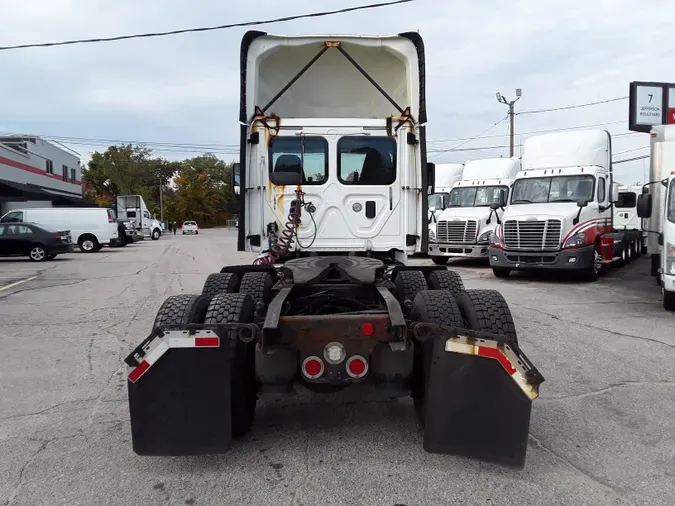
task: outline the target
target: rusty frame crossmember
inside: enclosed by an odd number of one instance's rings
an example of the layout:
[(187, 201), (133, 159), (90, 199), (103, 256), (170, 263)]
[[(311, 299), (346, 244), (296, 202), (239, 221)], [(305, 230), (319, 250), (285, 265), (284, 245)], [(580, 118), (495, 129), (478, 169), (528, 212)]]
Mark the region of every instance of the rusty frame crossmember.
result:
[[(349, 339), (362, 339), (376, 341), (393, 341), (405, 346), (407, 327), (404, 315), (398, 302), (392, 293), (384, 286), (375, 287), (385, 304), (387, 311), (360, 312), (352, 314), (281, 316), (282, 310), (294, 287), (282, 287), (268, 306), (262, 331), (260, 344), (264, 353), (270, 345), (279, 344), (291, 345), (298, 342), (309, 341), (334, 340), (336, 336), (343, 336)], [(367, 336), (362, 334), (361, 325), (367, 321), (372, 324), (374, 329), (373, 335)]]

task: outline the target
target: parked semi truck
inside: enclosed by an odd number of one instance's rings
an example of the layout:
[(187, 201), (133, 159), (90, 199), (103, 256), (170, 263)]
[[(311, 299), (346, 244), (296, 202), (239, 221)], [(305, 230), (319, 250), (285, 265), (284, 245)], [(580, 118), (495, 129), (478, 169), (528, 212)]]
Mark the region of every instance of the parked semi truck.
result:
[(489, 262), (496, 277), (506, 277), (514, 270), (565, 270), (575, 272), (588, 281), (596, 281), (602, 269), (621, 263), (628, 251), (637, 249), (641, 234), (638, 230), (614, 230), (612, 209), (618, 198), (618, 184), (613, 182), (611, 155), (611, 138), (609, 132), (602, 130), (579, 131), (551, 133), (528, 138), (523, 145), (522, 167), (513, 184), (509, 204), (495, 233), (490, 237)]
[(645, 229), (648, 235), (648, 245), (647, 249), (651, 257), (651, 272), (662, 289), (663, 305), (666, 310), (675, 311), (675, 125), (653, 126), (650, 135), (650, 175), (649, 180), (644, 186), (643, 192), (638, 198), (637, 208), (639, 216), (644, 219)]
[(613, 211), (614, 229), (621, 231), (632, 231), (639, 236), (639, 240), (633, 243), (634, 248), (628, 248), (625, 255), (625, 262), (631, 262), (647, 251), (647, 234), (644, 229), (643, 224), (643, 220), (638, 216), (637, 209), (637, 201), (639, 196), (642, 192), (643, 184), (632, 184), (630, 185), (619, 185), (618, 190), (618, 198), (613, 207)]
[(132, 221), (137, 232), (145, 237), (149, 237), (153, 240), (158, 240), (161, 236), (163, 232), (163, 226), (149, 211), (141, 195), (125, 195), (116, 197), (115, 209), (117, 213), (118, 220), (128, 221)]
[(239, 209), (238, 250), (257, 253), (253, 265), (229, 265), (208, 276), (201, 294), (171, 295), (160, 308), (149, 336), (126, 357), (133, 450), (140, 455), (183, 455), (227, 452), (233, 440), (251, 430), (257, 400), (293, 395), (297, 386), (328, 394), (359, 383), (369, 383), (387, 397), (411, 396), (423, 432), (425, 451), (470, 456), (522, 467), (525, 460), (532, 400), (537, 398), (543, 377), (521, 351), (508, 304), (497, 290), (466, 290), (458, 274), (438, 266), (416, 267), (407, 265), (407, 256), (427, 250), (427, 196), (434, 193), (435, 166), (426, 161), (425, 53), (422, 39), (416, 31), (393, 36), (280, 36), (252, 30), (244, 35), (241, 47), (240, 162)]
[(481, 258), (487, 259), (490, 236), (500, 222), (508, 197), (510, 187), (520, 167), (520, 160), (516, 157), (511, 158), (498, 158), (468, 161), (465, 165), (460, 182), (456, 182), (449, 196), (448, 205), (437, 218), (437, 223), (430, 224), (429, 241), (429, 254), (436, 265), (445, 265), (450, 257)]
[(438, 215), (446, 208), (449, 202), (450, 194), (452, 188), (457, 181), (461, 180), (464, 168), (464, 164), (435, 164), (435, 193), (428, 195), (428, 213), (429, 223), (435, 223)]

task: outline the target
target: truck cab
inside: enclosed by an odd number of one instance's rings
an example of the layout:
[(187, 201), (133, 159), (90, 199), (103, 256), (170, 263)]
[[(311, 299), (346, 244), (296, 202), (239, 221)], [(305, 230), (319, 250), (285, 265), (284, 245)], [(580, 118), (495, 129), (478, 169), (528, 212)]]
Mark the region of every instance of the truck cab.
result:
[(663, 306), (666, 310), (675, 311), (675, 152), (675, 125), (653, 126), (650, 135), (650, 180), (644, 186), (637, 202), (637, 211), (640, 218), (644, 219), (645, 228), (648, 232), (648, 249), (652, 263), (652, 274), (662, 290)]
[(496, 277), (507, 277), (512, 270), (569, 270), (578, 272), (590, 280), (596, 280), (602, 265), (611, 264), (614, 258), (615, 239), (612, 235), (612, 202), (618, 198), (618, 185), (613, 185), (611, 165), (611, 137), (604, 129), (546, 134), (528, 138), (523, 145), (522, 169), (515, 177), (508, 206), (496, 231), (490, 238), (489, 261)]
[(435, 182), (434, 193), (428, 196), (428, 218), (431, 231), (432, 223), (434, 228), (438, 215), (449, 205), (450, 193), (455, 183), (461, 180), (464, 168), (464, 164), (435, 164)]
[(516, 157), (507, 159), (501, 158), (468, 161), (464, 167), (461, 180), (455, 183), (450, 193), (446, 207), (437, 218), (436, 223), (430, 224), (429, 241), (429, 254), (436, 265), (445, 265), (450, 257), (477, 258), (487, 259), (490, 236), (500, 222), (513, 180), (520, 167), (520, 161)]
[[(425, 133), (426, 110), (420, 98), (423, 82), (418, 52), (420, 47), (416, 34), (404, 34), (393, 37), (340, 36), (330, 40), (324, 37), (260, 35), (244, 42), (246, 55), (245, 97), (241, 113), (242, 155), (239, 166), (233, 170), (233, 190), (239, 193), (239, 249), (259, 253), (262, 262), (278, 263), (283, 256), (292, 255), (350, 253), (391, 258), (394, 262), (407, 263), (407, 256), (425, 251), (427, 238), (427, 186), (433, 186), (434, 166), (426, 164)], [(309, 62), (305, 69), (297, 62)], [(341, 87), (331, 84), (337, 79)]]
[(128, 221), (133, 222), (136, 231), (145, 237), (149, 237), (153, 240), (159, 239), (163, 232), (163, 226), (149, 210), (142, 196), (140, 195), (125, 195), (123, 196), (118, 196), (115, 203), (115, 209), (119, 220)]
[(640, 237), (637, 250), (638, 256), (646, 252), (647, 246), (647, 234), (644, 230), (642, 220), (638, 215), (637, 210), (637, 200), (642, 191), (643, 184), (634, 184), (630, 185), (618, 185), (618, 198), (613, 207), (613, 212), (614, 230), (633, 231), (637, 232)]

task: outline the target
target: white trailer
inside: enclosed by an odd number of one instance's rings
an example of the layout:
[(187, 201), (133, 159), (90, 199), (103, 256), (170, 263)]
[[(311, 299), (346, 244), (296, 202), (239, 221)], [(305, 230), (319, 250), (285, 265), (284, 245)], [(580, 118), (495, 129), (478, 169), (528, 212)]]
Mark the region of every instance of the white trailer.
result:
[(648, 235), (648, 251), (651, 256), (652, 274), (662, 289), (663, 305), (666, 310), (675, 311), (675, 153), (675, 124), (665, 126), (653, 126), (651, 133), (650, 172), (649, 182), (644, 185), (643, 193), (639, 196), (637, 208), (639, 216), (644, 219), (645, 229)]
[(464, 169), (464, 164), (436, 164), (435, 173), (435, 179), (434, 192), (428, 196), (428, 216), (430, 225), (436, 221), (438, 214), (447, 207), (449, 200), (451, 190), (455, 183), (461, 180)]
[(455, 183), (448, 198), (447, 206), (437, 217), (437, 223), (430, 223), (429, 242), (429, 254), (434, 262), (439, 265), (445, 265), (450, 257), (477, 258), (487, 258), (490, 236), (500, 222), (512, 183), (520, 168), (520, 160), (516, 157), (511, 158), (495, 158), (469, 161), (465, 165), (461, 180)]

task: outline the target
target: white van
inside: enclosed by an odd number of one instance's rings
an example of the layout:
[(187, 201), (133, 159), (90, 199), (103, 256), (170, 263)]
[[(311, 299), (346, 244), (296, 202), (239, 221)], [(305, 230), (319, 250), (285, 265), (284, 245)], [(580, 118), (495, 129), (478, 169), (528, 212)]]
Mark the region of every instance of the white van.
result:
[(73, 243), (77, 244), (82, 252), (96, 252), (118, 238), (118, 226), (115, 220), (113, 210), (104, 208), (29, 208), (27, 209), (14, 209), (0, 218), (0, 223), (9, 222), (30, 222), (52, 230), (70, 230)]

